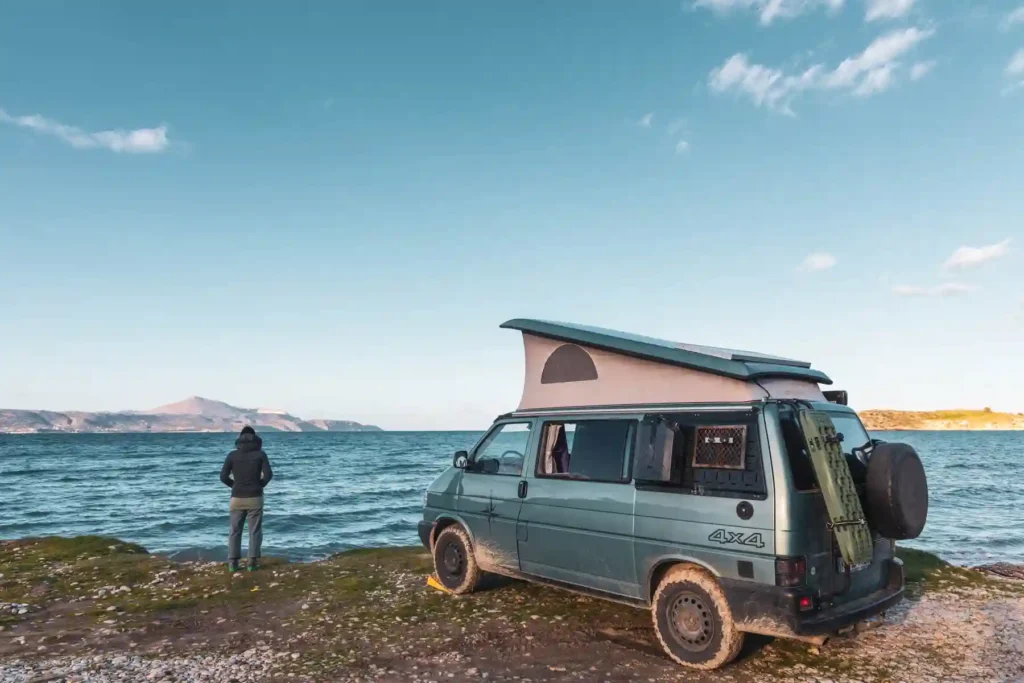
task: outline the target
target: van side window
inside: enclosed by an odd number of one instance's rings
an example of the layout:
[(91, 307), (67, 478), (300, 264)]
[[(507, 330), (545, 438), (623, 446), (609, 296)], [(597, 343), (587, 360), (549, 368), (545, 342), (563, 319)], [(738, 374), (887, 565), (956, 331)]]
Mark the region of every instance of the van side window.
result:
[(476, 473), (518, 476), (522, 474), (523, 464), (529, 441), (531, 423), (506, 423), (495, 428), (476, 449), (468, 471)]
[[(664, 443), (664, 448), (653, 448), (647, 443), (637, 443), (637, 454), (655, 457), (653, 464), (646, 463), (638, 456), (637, 464), (644, 466), (634, 471), (639, 487), (673, 492), (724, 497), (765, 498), (766, 490), (757, 419), (750, 413), (725, 414), (707, 413), (650, 415), (643, 423), (657, 425), (654, 443)], [(637, 440), (652, 439), (651, 431), (640, 428)], [(663, 433), (672, 438), (658, 437)]]
[(537, 476), (608, 482), (626, 482), (630, 480), (629, 465), (629, 453), (634, 422), (630, 420), (587, 420), (576, 422), (545, 422), (543, 429), (536, 471)]
[(811, 459), (807, 451), (802, 432), (795, 415), (791, 410), (780, 411), (780, 424), (787, 457), (794, 486), (797, 491), (808, 491), (817, 490), (818, 486)]

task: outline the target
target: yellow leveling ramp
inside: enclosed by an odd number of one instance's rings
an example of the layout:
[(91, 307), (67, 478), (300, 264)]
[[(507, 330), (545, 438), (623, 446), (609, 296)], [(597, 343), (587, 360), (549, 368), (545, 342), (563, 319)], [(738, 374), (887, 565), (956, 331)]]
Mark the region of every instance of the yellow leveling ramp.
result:
[(442, 592), (449, 593), (448, 589), (443, 586), (433, 575), (429, 575), (427, 579), (427, 585), (433, 588)]

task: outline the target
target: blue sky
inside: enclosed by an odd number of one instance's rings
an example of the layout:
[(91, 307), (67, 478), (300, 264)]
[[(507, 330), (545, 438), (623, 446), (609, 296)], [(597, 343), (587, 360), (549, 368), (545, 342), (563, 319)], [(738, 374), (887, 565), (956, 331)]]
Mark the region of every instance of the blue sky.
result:
[(0, 407), (103, 410), (148, 408), (198, 393), (242, 405), (284, 408), (302, 416), (352, 418), (394, 428), (479, 428), (518, 402), (523, 361), (519, 334), (497, 329), (509, 317), (540, 317), (806, 358), (849, 390), (856, 408), (982, 407), (1023, 411), (1024, 279), (1021, 275), (1024, 228), (1024, 10), (1014, 3), (913, 0), (708, 0), (658, 3), (406, 2), (172, 4), (17, 0), (0, 4)]

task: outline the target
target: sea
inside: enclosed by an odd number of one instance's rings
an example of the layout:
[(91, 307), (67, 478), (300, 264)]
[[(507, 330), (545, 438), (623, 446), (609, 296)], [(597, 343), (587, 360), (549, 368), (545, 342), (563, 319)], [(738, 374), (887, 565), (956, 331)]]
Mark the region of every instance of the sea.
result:
[[(235, 436), (227, 434), (42, 434), (34, 435), (0, 435), (0, 540), (37, 536), (96, 534), (117, 537), (181, 559), (223, 559), (226, 555), (228, 489), (219, 482), (219, 470)], [(424, 489), (451, 461), (454, 451), (471, 448), (482, 434), (475, 432), (292, 433), (265, 432), (264, 447), (273, 462), (274, 478), (266, 493), (264, 553), (306, 562), (358, 547), (415, 545)], [(941, 432), (877, 433), (878, 438), (911, 443), (922, 456), (929, 482), (930, 510), (924, 535), (908, 545), (933, 551), (954, 564), (971, 565), (1001, 561), (1024, 564), (1024, 432)]]

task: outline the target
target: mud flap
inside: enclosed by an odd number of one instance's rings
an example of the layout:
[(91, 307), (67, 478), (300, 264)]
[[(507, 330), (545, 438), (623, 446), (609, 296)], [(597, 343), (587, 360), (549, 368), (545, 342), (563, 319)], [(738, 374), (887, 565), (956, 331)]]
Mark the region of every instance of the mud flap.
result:
[(829, 416), (822, 411), (800, 410), (799, 420), (814, 470), (825, 500), (827, 509), (843, 560), (853, 569), (870, 564), (873, 558), (873, 544), (871, 535), (851, 473), (833, 424)]

